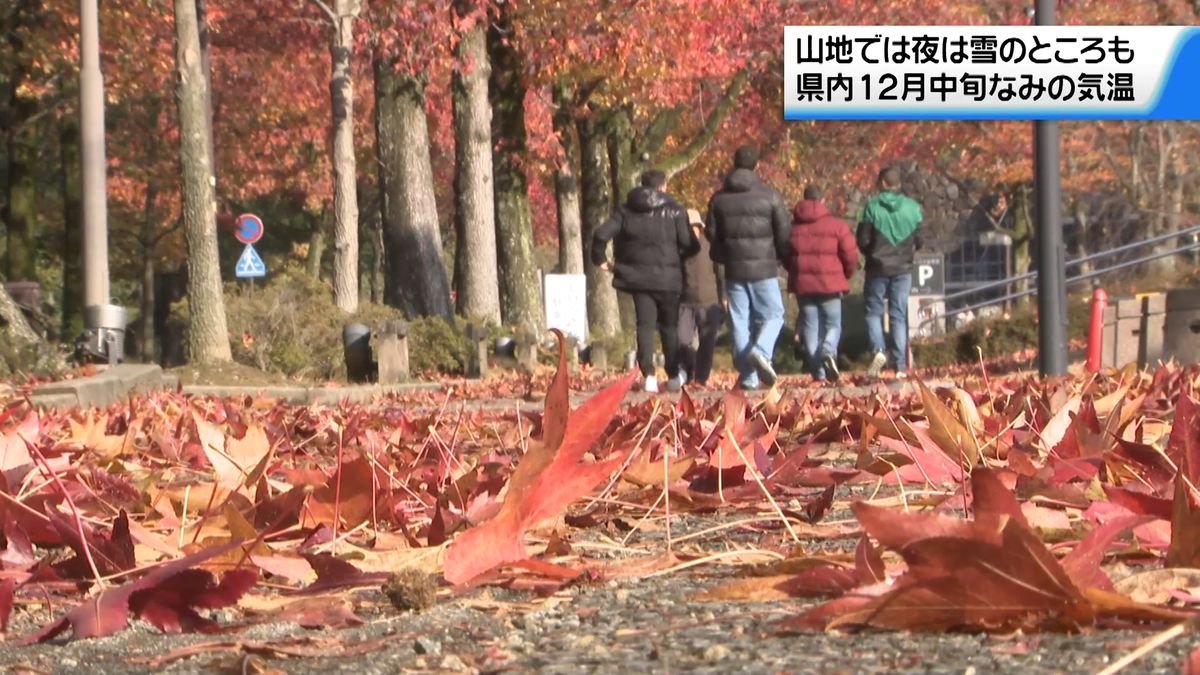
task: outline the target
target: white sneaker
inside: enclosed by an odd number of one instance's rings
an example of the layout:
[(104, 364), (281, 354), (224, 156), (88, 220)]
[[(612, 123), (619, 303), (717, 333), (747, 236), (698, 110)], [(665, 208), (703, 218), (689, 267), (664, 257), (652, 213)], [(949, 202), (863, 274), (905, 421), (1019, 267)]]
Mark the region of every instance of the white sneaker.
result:
[(678, 380), (681, 387), (687, 383), (688, 379), (688, 375), (686, 371), (680, 369), (677, 376)]
[(659, 390), (657, 380), (655, 376), (647, 376), (645, 379), (643, 391), (650, 393), (657, 393)]
[(749, 356), (750, 362), (757, 372), (761, 381), (769, 387), (774, 386), (777, 380), (777, 374), (770, 361), (766, 356), (755, 350)]
[(666, 386), (667, 392), (676, 393), (682, 390), (685, 378), (682, 374), (667, 381)]
[(823, 355), (821, 362), (824, 368), (827, 378), (831, 381), (835, 382), (839, 380), (840, 376), (840, 371), (838, 367), (836, 358), (831, 354), (828, 353)]
[(879, 378), (881, 373), (887, 362), (887, 355), (883, 352), (876, 352), (868, 368), (867, 373), (870, 378)]

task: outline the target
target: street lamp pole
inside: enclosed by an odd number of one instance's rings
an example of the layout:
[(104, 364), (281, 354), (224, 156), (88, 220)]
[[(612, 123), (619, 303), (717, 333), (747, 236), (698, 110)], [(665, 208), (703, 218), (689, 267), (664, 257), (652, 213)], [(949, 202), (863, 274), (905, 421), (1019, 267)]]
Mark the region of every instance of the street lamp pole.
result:
[[(1040, 372), (1043, 376), (1062, 375), (1067, 371), (1067, 312), (1064, 250), (1061, 217), (1060, 138), (1058, 122), (1054, 120), (1036, 120), (1034, 124), (1034, 139), (1036, 198), (1036, 232), (1038, 247), (1038, 299)], [(1055, 0), (1036, 0), (1035, 23), (1040, 26), (1055, 25)]]
[(105, 138), (103, 81), (99, 63), (99, 35), (98, 0), (80, 0), (80, 118), (82, 178), (84, 302), (85, 307), (108, 305), (110, 298), (108, 259)]
[(80, 116), (83, 224), (84, 332), (77, 343), (84, 357), (105, 359), (111, 365), (124, 360), (124, 335), (127, 323), (125, 308), (111, 304), (108, 256), (108, 244), (104, 104), (103, 82), (100, 66), (98, 0), (80, 0)]

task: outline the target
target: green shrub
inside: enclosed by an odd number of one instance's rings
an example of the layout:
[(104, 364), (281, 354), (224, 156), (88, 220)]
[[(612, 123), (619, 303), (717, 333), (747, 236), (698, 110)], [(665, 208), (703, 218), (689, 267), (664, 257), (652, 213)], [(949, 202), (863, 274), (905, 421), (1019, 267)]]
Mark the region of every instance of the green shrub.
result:
[[(345, 324), (355, 322), (366, 324), (376, 331), (386, 322), (404, 318), (398, 310), (369, 302), (360, 303), (359, 311), (349, 317), (336, 308), (328, 284), (312, 277), (299, 267), (289, 266), (277, 273), (264, 285), (258, 285), (252, 292), (246, 284), (230, 283), (225, 288), (226, 313), (234, 361), (266, 371), (280, 373), (294, 378), (323, 380), (345, 377), (342, 331)], [(411, 322), (409, 336), (410, 363), (413, 373), (463, 373), (469, 360), (472, 347), (465, 336), (465, 322), (457, 319), (452, 324), (441, 318), (422, 318)], [(188, 320), (187, 304), (185, 299), (172, 305), (172, 320), (186, 327)]]
[(448, 373), (457, 374), (465, 373), (471, 358), (474, 347), (466, 335), (466, 320), (455, 316), (453, 324), (440, 317), (426, 317), (417, 319), (409, 323), (409, 343), (410, 367), (413, 373), (420, 374)]
[[(919, 367), (935, 367), (978, 362), (980, 350), (985, 358), (1000, 357), (1038, 347), (1038, 328), (1035, 305), (1029, 304), (1010, 312), (1007, 318), (1001, 317), (982, 319), (973, 322), (961, 330), (938, 338), (913, 342), (914, 360)], [(1091, 310), (1088, 303), (1073, 299), (1068, 305), (1068, 339), (1086, 339)]]

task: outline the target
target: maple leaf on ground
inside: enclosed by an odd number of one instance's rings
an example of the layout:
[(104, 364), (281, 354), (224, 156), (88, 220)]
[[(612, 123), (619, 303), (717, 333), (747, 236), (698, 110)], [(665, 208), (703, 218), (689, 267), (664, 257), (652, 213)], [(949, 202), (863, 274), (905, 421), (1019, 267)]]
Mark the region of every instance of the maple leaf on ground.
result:
[[(836, 597), (856, 589), (870, 587), (886, 580), (886, 570), (880, 553), (864, 535), (860, 540), (855, 552), (855, 564), (851, 567), (837, 562), (810, 558), (805, 558), (795, 562), (809, 566), (795, 574), (775, 574), (738, 580), (710, 589), (696, 597), (701, 601), (765, 601), (804, 597)], [(794, 560), (779, 561), (777, 567), (783, 567)]]
[(11, 578), (7, 578), (0, 582), (0, 633), (7, 633), (13, 607), (14, 600), (15, 580)]
[(1175, 487), (1171, 518), (1172, 534), (1165, 564), (1170, 567), (1200, 567), (1200, 413), (1200, 407), (1187, 393), (1181, 393), (1176, 407), (1174, 420), (1167, 447), (1166, 453), (1179, 469), (1175, 477)]
[(212, 466), (216, 475), (218, 484), (225, 489), (236, 491), (256, 484), (264, 470), (271, 454), (271, 446), (264, 430), (257, 426), (247, 427), (243, 438), (227, 437), (220, 428), (206, 420), (194, 411), (192, 416), (203, 452)]
[(908, 514), (859, 502), (852, 507), (866, 533), (901, 554), (909, 569), (887, 592), (869, 599), (850, 597), (816, 608), (789, 622), (793, 625), (835, 628), (867, 627), (897, 630), (947, 630), (960, 629), (998, 631), (1050, 629), (1078, 630), (1103, 617), (1164, 621), (1186, 616), (1169, 609), (1139, 604), (1125, 597), (1091, 586), (1103, 583), (1098, 564), (1109, 544), (1122, 532), (1139, 522), (1129, 520), (1099, 528), (1061, 564), (1029, 527), (1014, 496), (991, 469), (977, 468), (971, 476), (975, 520), (964, 521), (937, 514)]
[(89, 550), (99, 572), (106, 575), (116, 574), (133, 568), (136, 564), (133, 541), (131, 536), (129, 519), (123, 508), (113, 524), (111, 532), (107, 537), (101, 537), (85, 529), (86, 543), (81, 539), (74, 523), (64, 514), (57, 510), (49, 509), (48, 514), (52, 525), (60, 534), (64, 542), (75, 552), (75, 556), (54, 565), (55, 570), (65, 578), (85, 578), (90, 576), (85, 549)]
[(1147, 516), (1128, 516), (1116, 518), (1102, 525), (1095, 527), (1060, 563), (1070, 577), (1083, 587), (1092, 587), (1107, 591), (1113, 591), (1112, 581), (1100, 566), (1104, 556), (1108, 549), (1117, 538), (1136, 527), (1154, 519)]
[(208, 630), (216, 625), (195, 613), (195, 608), (212, 609), (231, 606), (257, 581), (257, 570), (252, 568), (236, 569), (226, 573), (219, 584), (213, 584), (212, 574), (193, 567), (243, 544), (240, 540), (200, 551), (157, 566), (142, 577), (118, 587), (105, 590), (67, 612), (64, 616), (22, 639), (20, 644), (25, 645), (52, 639), (71, 627), (73, 631), (72, 640), (110, 635), (127, 627), (131, 613), (152, 623), (166, 632), (193, 629)]
[(348, 562), (327, 553), (302, 553), (303, 557), (317, 574), (317, 580), (309, 586), (293, 593), (309, 595), (332, 590), (377, 585), (387, 580), (389, 574), (385, 572), (367, 573)]
[[(631, 372), (615, 384), (596, 394), (571, 414), (560, 445), (555, 449), (541, 443), (532, 444), (510, 479), (505, 499), (497, 515), (458, 536), (447, 551), (444, 574), (447, 581), (454, 584), (463, 583), (501, 564), (526, 559), (523, 536), (526, 529), (561, 512), (571, 503), (586, 494), (607, 477), (625, 460), (622, 452), (605, 461), (582, 465), (583, 455), (595, 445), (612, 420), (636, 377), (636, 372)], [(557, 385), (547, 395), (547, 403), (554, 399), (565, 385)]]
[(921, 380), (916, 379), (920, 391), (925, 415), (928, 419), (930, 427), (929, 434), (938, 447), (953, 461), (967, 468), (973, 467), (977, 463), (980, 452), (978, 442), (972, 430), (964, 426), (955, 415)]
[(0, 470), (8, 480), (8, 484), (18, 484), (28, 471), (33, 468), (34, 461), (26, 446), (26, 440), (32, 441), (38, 437), (42, 428), (41, 420), (36, 412), (30, 412), (20, 424), (0, 435)]

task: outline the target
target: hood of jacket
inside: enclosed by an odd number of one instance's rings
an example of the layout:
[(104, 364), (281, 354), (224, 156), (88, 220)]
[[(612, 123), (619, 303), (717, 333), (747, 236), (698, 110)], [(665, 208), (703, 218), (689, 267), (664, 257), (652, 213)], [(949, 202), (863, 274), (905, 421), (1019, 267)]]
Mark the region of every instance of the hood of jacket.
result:
[(669, 203), (666, 195), (662, 192), (655, 189), (643, 187), (635, 187), (628, 194), (626, 202), (628, 208), (636, 212), (645, 213), (652, 211), (657, 208), (663, 207)]
[(805, 224), (814, 222), (829, 215), (829, 211), (823, 202), (818, 200), (802, 200), (796, 204), (793, 210), (793, 218), (795, 223)]
[(758, 186), (760, 182), (757, 176), (752, 170), (746, 169), (736, 169), (727, 176), (724, 183), (725, 190), (731, 192), (749, 192), (753, 190)]
[(879, 233), (883, 236), (895, 247), (910, 237), (921, 223), (923, 216), (920, 205), (911, 198), (896, 192), (885, 191), (878, 194), (868, 201), (864, 214), (865, 219), (871, 222)]
[(877, 195), (876, 203), (885, 210), (895, 213), (901, 211), (909, 200), (904, 195), (894, 192), (882, 192)]

